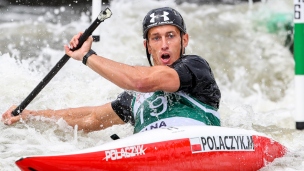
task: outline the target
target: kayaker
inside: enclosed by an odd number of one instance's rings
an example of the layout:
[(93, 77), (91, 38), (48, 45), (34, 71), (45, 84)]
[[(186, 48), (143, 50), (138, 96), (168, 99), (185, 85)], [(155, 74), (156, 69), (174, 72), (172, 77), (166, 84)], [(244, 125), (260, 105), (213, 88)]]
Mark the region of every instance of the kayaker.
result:
[(1, 116), (5, 124), (10, 125), (22, 119), (26, 120), (30, 115), (57, 118), (62, 118), (71, 126), (78, 125), (78, 129), (89, 132), (104, 129), (117, 124), (131, 123), (134, 127), (134, 133), (158, 128), (187, 125), (213, 125), (220, 126), (220, 117), (218, 111), (221, 94), (211, 69), (207, 61), (201, 57), (196, 55), (185, 55), (185, 50), (189, 41), (185, 23), (180, 13), (169, 7), (163, 7), (149, 11), (143, 21), (143, 43), (146, 50), (147, 58), (151, 66), (131, 66), (108, 59), (96, 54), (91, 48), (93, 38), (91, 37), (85, 42), (79, 50), (73, 51), (69, 49), (77, 46), (78, 40), (82, 33), (77, 34), (71, 39), (69, 47), (65, 44), (65, 53), (74, 59), (81, 61), (86, 65), (103, 77), (120, 87), (126, 90), (119, 95), (117, 99), (113, 101), (100, 106), (73, 108), (58, 110), (43, 110), (37, 111), (29, 110), (25, 110), (18, 116), (12, 118), (11, 113), (17, 106), (13, 106)]

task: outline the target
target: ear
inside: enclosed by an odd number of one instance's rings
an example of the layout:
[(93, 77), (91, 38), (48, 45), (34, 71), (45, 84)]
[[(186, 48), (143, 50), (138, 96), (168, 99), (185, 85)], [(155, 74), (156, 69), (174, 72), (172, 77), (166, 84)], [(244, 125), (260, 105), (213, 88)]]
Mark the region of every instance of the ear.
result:
[(147, 48), (147, 41), (146, 38), (143, 42), (144, 47)]
[(189, 35), (187, 33), (183, 35), (182, 38), (183, 44), (183, 48), (186, 48), (188, 45), (189, 39)]

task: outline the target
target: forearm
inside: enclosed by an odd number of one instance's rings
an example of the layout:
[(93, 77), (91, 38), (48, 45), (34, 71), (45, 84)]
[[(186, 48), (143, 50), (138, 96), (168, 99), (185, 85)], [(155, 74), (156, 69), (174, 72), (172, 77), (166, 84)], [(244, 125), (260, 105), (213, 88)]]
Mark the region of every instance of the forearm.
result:
[[(155, 66), (151, 67), (133, 66), (128, 65), (110, 60), (106, 58), (95, 55), (93, 55), (88, 58), (87, 65), (93, 70), (99, 74), (103, 77), (112, 82), (118, 86), (124, 89), (137, 91), (142, 92), (152, 92), (160, 90), (168, 92), (175, 92), (179, 87), (179, 78), (175, 70), (167, 66)], [(170, 81), (167, 79), (170, 78)]]
[(38, 111), (32, 110), (24, 110), (21, 115), (22, 119), (26, 120), (31, 116), (40, 116), (50, 118), (58, 119), (62, 118), (67, 121), (72, 121), (76, 119), (81, 115), (82, 117), (87, 115), (89, 114), (83, 111), (86, 111), (85, 108), (67, 108), (69, 109), (53, 110), (49, 109), (45, 110), (36, 110)]
[(141, 74), (145, 74), (144, 72), (146, 71), (142, 70), (141, 72), (140, 67), (135, 67), (113, 61), (106, 58), (100, 57), (96, 55), (92, 55), (88, 60), (87, 62), (87, 66), (103, 77), (112, 82), (118, 86), (124, 89), (133, 90), (137, 90), (136, 87), (136, 82), (138, 82), (142, 76)]
[(68, 124), (69, 125), (73, 127), (77, 125), (79, 130), (83, 130), (87, 132), (99, 130), (107, 128), (115, 124), (121, 124), (125, 123), (115, 114), (116, 113), (112, 110), (110, 102), (106, 104), (101, 106), (91, 107), (87, 107), (73, 108), (57, 110), (45, 110), (33, 111), (25, 110), (23, 115), (22, 113), (22, 119), (28, 119), (30, 115), (31, 116), (41, 116), (49, 118), (59, 119), (61, 118), (65, 120)]

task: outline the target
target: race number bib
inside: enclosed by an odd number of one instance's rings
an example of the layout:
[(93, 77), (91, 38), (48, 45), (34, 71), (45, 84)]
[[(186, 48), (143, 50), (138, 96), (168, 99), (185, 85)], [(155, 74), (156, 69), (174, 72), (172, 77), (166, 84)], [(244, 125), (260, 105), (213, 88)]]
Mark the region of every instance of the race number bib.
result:
[(181, 95), (178, 93), (167, 93), (160, 91), (153, 93), (140, 93), (135, 95), (135, 98), (132, 103), (134, 116), (135, 120), (135, 125), (134, 132), (136, 133), (142, 131), (165, 127), (172, 126), (185, 125), (189, 125), (193, 124), (197, 125), (201, 123), (205, 125), (220, 125), (219, 117), (213, 114), (218, 113), (210, 107), (206, 105), (202, 104), (196, 100), (185, 95)]

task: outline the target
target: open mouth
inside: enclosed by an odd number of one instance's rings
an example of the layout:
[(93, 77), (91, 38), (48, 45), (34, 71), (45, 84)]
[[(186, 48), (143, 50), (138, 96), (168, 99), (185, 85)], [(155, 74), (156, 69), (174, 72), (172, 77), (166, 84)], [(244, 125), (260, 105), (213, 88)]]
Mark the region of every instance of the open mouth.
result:
[(161, 53), (160, 60), (162, 63), (162, 64), (167, 65), (171, 62), (170, 61), (171, 57), (169, 53), (163, 53), (162, 55)]
[(168, 54), (164, 54), (160, 57), (165, 60), (166, 60), (170, 58), (170, 55)]

